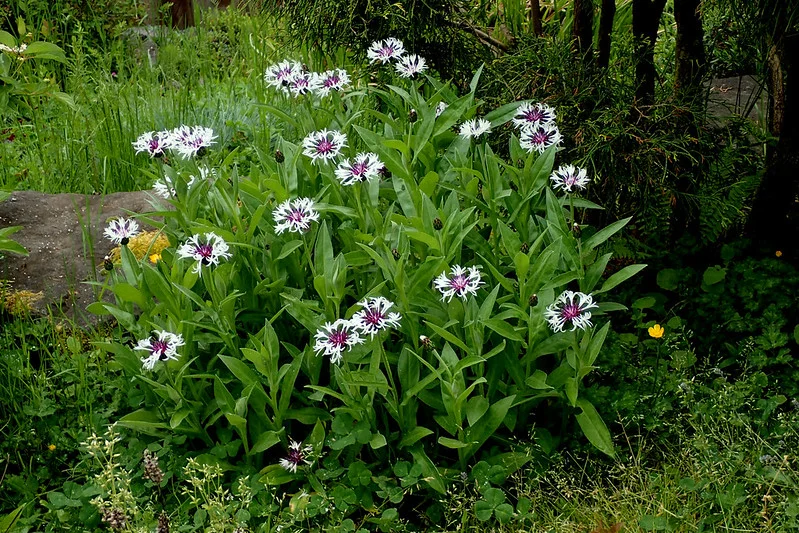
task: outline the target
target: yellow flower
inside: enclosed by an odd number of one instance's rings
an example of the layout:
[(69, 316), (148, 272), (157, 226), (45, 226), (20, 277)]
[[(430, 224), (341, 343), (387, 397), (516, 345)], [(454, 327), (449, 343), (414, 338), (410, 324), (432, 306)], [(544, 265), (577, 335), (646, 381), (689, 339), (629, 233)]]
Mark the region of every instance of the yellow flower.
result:
[(663, 327), (658, 324), (656, 324), (652, 327), (648, 328), (648, 332), (651, 337), (654, 338), (658, 339), (662, 337), (664, 335), (665, 331)]
[(779, 250), (778, 249), (775, 253), (775, 256), (778, 258), (782, 257), (783, 253)]
[(48, 446), (48, 450), (51, 451), (51, 452), (56, 450), (56, 445), (52, 444), (49, 444)]
[(154, 264), (161, 260), (161, 255), (160, 253), (156, 253), (149, 256), (149, 260)]

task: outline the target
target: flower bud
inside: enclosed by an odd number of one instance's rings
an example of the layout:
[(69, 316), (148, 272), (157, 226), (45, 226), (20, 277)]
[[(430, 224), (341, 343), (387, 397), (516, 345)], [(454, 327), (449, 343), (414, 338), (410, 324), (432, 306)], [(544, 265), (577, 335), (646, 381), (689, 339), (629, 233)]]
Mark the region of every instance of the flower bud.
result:
[(283, 163), (285, 159), (284, 155), (280, 150), (276, 150), (274, 154), (275, 161), (278, 163)]
[(433, 226), (435, 230), (440, 231), (443, 227), (443, 223), (440, 218), (436, 217), (433, 221)]

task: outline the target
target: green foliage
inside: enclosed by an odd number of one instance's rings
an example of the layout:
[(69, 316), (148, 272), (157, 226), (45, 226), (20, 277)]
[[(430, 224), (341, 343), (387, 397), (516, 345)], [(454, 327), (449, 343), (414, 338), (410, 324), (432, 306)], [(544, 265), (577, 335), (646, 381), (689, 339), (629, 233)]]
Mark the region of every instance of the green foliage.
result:
[(430, 1), (410, 0), (373, 2), (368, 0), (341, 2), (334, 0), (308, 0), (289, 2), (270, 0), (264, 3), (265, 8), (292, 45), (321, 55), (320, 59), (332, 56), (342, 49), (354, 50), (363, 58), (367, 49), (373, 41), (390, 37), (400, 38), (408, 49), (423, 56), (444, 75), (465, 82), (481, 60), (489, 59), (488, 50), (473, 37), (462, 29), (462, 23), (470, 21), (467, 14), (472, 5), (462, 0), (436, 0)]
[[(397, 507), (410, 493), (444, 494), (461, 472), (512, 436), (527, 436), (533, 419), (550, 441), (578, 427), (601, 452), (615, 454), (609, 430), (581, 389), (583, 380), (592, 372), (610, 327), (603, 312), (624, 308), (602, 299), (595, 315), (602, 327), (551, 334), (543, 312), (567, 286), (600, 296), (640, 271), (644, 265), (631, 266), (605, 278), (608, 255), (599, 253), (608, 240), (629, 222), (627, 218), (600, 229), (576, 223), (576, 212), (596, 206), (571, 196), (557, 197), (548, 186), (555, 158), (554, 148), (538, 156), (523, 151), (514, 135), (509, 146), (515, 165), (497, 156), (488, 143), (454, 135), (450, 127), (475, 113), (479, 70), (463, 96), (431, 76), (422, 81), (395, 79), (393, 84), (360, 89), (320, 102), (279, 97), (262, 106), (273, 125), (269, 144), (255, 145), (258, 161), (245, 176), (235, 164), (237, 153), (208, 149), (202, 163), (216, 169), (215, 177), (188, 186), (188, 175), (197, 175), (198, 162), (170, 157), (149, 164), (148, 171), (177, 185), (174, 209), (153, 213), (164, 217), (162, 228), (172, 243), (183, 243), (193, 235), (215, 233), (230, 245), (232, 256), (213, 266), (183, 259), (172, 248), (163, 251), (157, 265), (139, 261), (123, 246), (121, 268), (106, 281), (117, 303), (95, 302), (90, 310), (113, 317), (135, 342), (161, 330), (181, 334), (186, 343), (176, 361), (156, 364), (153, 374), (141, 369), (141, 352), (119, 342), (100, 343), (132, 379), (123, 394), (141, 407), (118, 420), (119, 425), (150, 436), (185, 435), (193, 445), (220, 450), (219, 459), (257, 469), (265, 490), (290, 495), (291, 521), (341, 521), (363, 512), (377, 528), (392, 527)], [(381, 332), (342, 354), (343, 361), (321, 356), (314, 344), (336, 320), (351, 319), (365, 297), (388, 296), (403, 319), (397, 331)], [(302, 154), (301, 137), (326, 128), (348, 135), (348, 156), (368, 148), (385, 164), (386, 177), (343, 187), (330, 165)], [(443, 299), (430, 285), (453, 265), (478, 265), (486, 287), (474, 297)], [(289, 198), (312, 197), (322, 217), (304, 233), (277, 233), (273, 224), (277, 206)], [(495, 490), (484, 493), (478, 516), (506, 523), (514, 512)], [(510, 103), (484, 115), (497, 128), (511, 119), (519, 103)], [(502, 461), (518, 470), (529, 454), (505, 446)], [(299, 457), (296, 472), (273, 461), (288, 445)], [(440, 100), (449, 106), (436, 117)], [(408, 468), (394, 469), (398, 457)]]

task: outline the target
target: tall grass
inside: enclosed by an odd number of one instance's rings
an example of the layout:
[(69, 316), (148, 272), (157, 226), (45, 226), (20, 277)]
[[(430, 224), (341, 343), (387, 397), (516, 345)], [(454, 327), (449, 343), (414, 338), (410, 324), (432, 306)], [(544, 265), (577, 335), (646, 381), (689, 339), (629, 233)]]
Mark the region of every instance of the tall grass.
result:
[(14, 134), (13, 141), (0, 143), (0, 188), (37, 190), (50, 193), (65, 192), (105, 194), (148, 188), (152, 179), (140, 170), (131, 143), (141, 132), (173, 128), (181, 124), (202, 124), (213, 128), (219, 136), (218, 142), (224, 143), (239, 131), (258, 137), (264, 116), (252, 104), (268, 98), (261, 81), (261, 74), (275, 47), (257, 36), (266, 34), (263, 20), (246, 18), (232, 11), (213, 15), (197, 28), (184, 32), (169, 32), (155, 39), (158, 46), (158, 62), (152, 66), (146, 56), (123, 40), (113, 43), (108, 51), (88, 48), (80, 34), (73, 36), (64, 86), (76, 102), (73, 110), (55, 101), (34, 102), (32, 116), (3, 124), (7, 136)]

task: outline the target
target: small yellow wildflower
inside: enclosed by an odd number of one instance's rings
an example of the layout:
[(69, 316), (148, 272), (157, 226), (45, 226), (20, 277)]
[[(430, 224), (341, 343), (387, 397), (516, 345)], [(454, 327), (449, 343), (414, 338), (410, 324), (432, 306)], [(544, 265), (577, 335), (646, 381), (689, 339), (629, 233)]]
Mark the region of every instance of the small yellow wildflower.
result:
[(149, 258), (150, 262), (154, 264), (161, 260), (161, 255), (160, 253), (156, 253), (149, 256)]
[(49, 444), (48, 446), (48, 450), (51, 451), (51, 452), (56, 450), (56, 445), (54, 444)]
[(775, 252), (775, 256), (778, 258), (782, 257), (783, 254), (782, 251), (778, 250)]
[(658, 324), (656, 324), (652, 327), (648, 328), (648, 332), (650, 336), (651, 337), (657, 339), (661, 338), (664, 335), (665, 331), (663, 327)]

